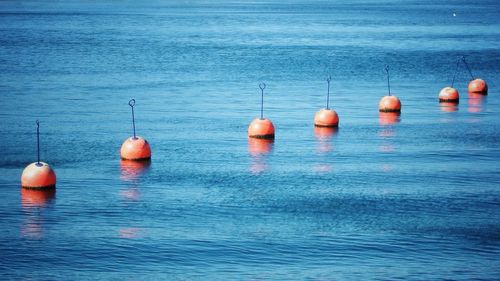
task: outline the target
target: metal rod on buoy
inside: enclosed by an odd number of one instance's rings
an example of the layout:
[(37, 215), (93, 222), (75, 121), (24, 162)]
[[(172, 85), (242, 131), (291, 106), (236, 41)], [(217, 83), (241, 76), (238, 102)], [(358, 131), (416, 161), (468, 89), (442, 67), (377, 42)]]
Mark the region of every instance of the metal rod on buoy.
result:
[(37, 166), (41, 166), (40, 159), (40, 148), (39, 131), (39, 120), (36, 120), (37, 128)]
[(136, 134), (135, 124), (134, 107), (135, 103), (135, 99), (131, 99), (128, 104), (129, 104), (130, 108), (131, 106), (132, 113), (133, 129), (133, 133), (134, 139), (137, 139)]
[(266, 88), (266, 84), (265, 83), (261, 83), (260, 82), (259, 87), (261, 90), (261, 114), (260, 118), (261, 120), (265, 119), (263, 117), (263, 105), (264, 89)]
[(330, 86), (331, 76), (329, 75), (326, 80), (328, 85), (327, 96), (326, 110), (327, 109), (329, 109), (329, 94)]
[(466, 63), (465, 55), (464, 57), (463, 55), (462, 60), (464, 63), (471, 77), (471, 80), (474, 80), (475, 79), (472, 73), (470, 68), (469, 67), (467, 61)]
[(389, 71), (389, 67), (387, 64), (385, 67), (385, 70), (387, 74), (387, 81), (389, 96), (391, 96), (390, 85)]
[(454, 83), (455, 81), (456, 75), (458, 71), (460, 63), (460, 59), (458, 59), (456, 64), (456, 68), (454, 73), (452, 82), (451, 86), (452, 88), (454, 87)]

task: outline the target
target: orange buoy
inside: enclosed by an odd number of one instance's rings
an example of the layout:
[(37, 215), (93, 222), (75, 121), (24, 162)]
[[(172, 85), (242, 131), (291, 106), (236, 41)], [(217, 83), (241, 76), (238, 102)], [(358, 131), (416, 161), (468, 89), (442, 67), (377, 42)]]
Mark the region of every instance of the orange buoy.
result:
[(141, 137), (136, 136), (134, 111), (135, 99), (131, 99), (129, 102), (129, 107), (130, 105), (132, 112), (133, 130), (134, 136), (126, 139), (123, 143), (120, 150), (121, 158), (127, 160), (147, 160), (151, 158), (151, 149), (149, 144), (147, 140)]
[(474, 77), (471, 70), (466, 61), (465, 57), (463, 55), (462, 59), (471, 77), (471, 80), (468, 85), (468, 92), (471, 94), (476, 94), (487, 95), (488, 91), (488, 87), (485, 81), (481, 79), (477, 78)]
[(258, 85), (261, 90), (261, 114), (260, 118), (254, 119), (250, 124), (248, 128), (248, 135), (250, 138), (269, 139), (275, 139), (275, 129), (273, 123), (268, 119), (263, 117), (263, 102), (264, 90), (266, 86), (266, 83), (262, 83)]
[(21, 185), (23, 188), (34, 189), (48, 189), (55, 188), (56, 184), (56, 177), (55, 173), (51, 167), (47, 163), (41, 162), (34, 162), (27, 166), (23, 171), (21, 178)]
[(400, 113), (398, 112), (379, 112), (379, 121), (380, 125), (389, 125), (394, 124), (400, 122)]
[(339, 118), (337, 113), (333, 110), (329, 109), (320, 109), (315, 115), (314, 121), (314, 125), (317, 127), (328, 127), (332, 128), (334, 127), (338, 127), (339, 122)]
[(151, 158), (151, 149), (149, 143), (144, 138), (136, 136), (137, 137), (131, 137), (125, 140), (121, 147), (120, 153), (122, 159), (127, 160), (147, 160)]
[(471, 81), (470, 82), (468, 85), (468, 92), (472, 94), (476, 94), (487, 95), (488, 93), (488, 87), (485, 81), (481, 79), (478, 78)]
[(382, 97), (379, 103), (379, 111), (382, 112), (393, 112), (397, 113), (401, 112), (401, 103), (399, 99), (395, 96), (391, 95), (390, 95)]
[(326, 108), (319, 110), (315, 115), (314, 121), (314, 125), (318, 127), (338, 127), (339, 121), (339, 117), (336, 111), (329, 108), (329, 95), (331, 76), (330, 76), (326, 79), (328, 84), (327, 99)]
[(37, 128), (37, 162), (31, 163), (23, 170), (21, 178), (21, 187), (29, 189), (51, 189), (55, 188), (56, 184), (56, 177), (55, 173), (51, 167), (46, 163), (40, 161), (40, 153), (39, 122), (40, 121), (36, 120)]
[(457, 90), (455, 88), (451, 87), (446, 87), (442, 89), (439, 94), (439, 102), (451, 102), (458, 103), (459, 101), (459, 94)]
[(251, 123), (248, 128), (248, 136), (252, 138), (267, 139), (274, 139), (275, 137), (275, 129), (273, 124), (270, 120), (266, 118), (262, 119), (256, 118)]
[(391, 95), (390, 85), (389, 68), (388, 64), (385, 68), (387, 75), (388, 95), (383, 97), (382, 98), (379, 103), (379, 112), (400, 112), (401, 110), (401, 103), (399, 99), (395, 96)]

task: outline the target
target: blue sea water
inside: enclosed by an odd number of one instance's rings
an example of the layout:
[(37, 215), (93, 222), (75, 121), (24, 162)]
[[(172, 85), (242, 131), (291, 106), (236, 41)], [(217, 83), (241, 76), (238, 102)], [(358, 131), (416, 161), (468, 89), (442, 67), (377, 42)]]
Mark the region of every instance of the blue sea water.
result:
[[(500, 64), (500, 4), (496, 1), (427, 1), (369, 0), (365, 1), (193, 1), (136, 3), (132, 1), (0, 2), (0, 229), (0, 275), (2, 280), (208, 280), (498, 280), (500, 276)], [(20, 191), (20, 175), (26, 165), (36, 160), (35, 119), (41, 122), (41, 158), (54, 167), (58, 178), (56, 193)], [(483, 98), (467, 95), (468, 72), (462, 67), (454, 84), (462, 97), (457, 107), (440, 106), (436, 99), (440, 89), (451, 84), (457, 58), (465, 55), (474, 75), (486, 80), (491, 91)], [(137, 165), (119, 161), (119, 145), (132, 134), (129, 98), (136, 98), (136, 131), (151, 143), (153, 154), (151, 164)], [(260, 82), (266, 82), (264, 114), (277, 126), (275, 143), (248, 141), (246, 132), (249, 122), (260, 115)], [(340, 115), (339, 131), (313, 130), (312, 121), (315, 112), (325, 106), (326, 76), (332, 75), (331, 105)], [(378, 114), (378, 100), (387, 93), (384, 66), (391, 68), (391, 91), (401, 99), (404, 109), (397, 120)]]

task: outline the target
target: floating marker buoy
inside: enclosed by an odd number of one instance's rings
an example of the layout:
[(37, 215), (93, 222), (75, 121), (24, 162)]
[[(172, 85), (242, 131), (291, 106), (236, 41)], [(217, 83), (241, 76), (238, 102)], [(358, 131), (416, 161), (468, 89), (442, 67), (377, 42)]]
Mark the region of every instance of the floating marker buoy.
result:
[(147, 160), (151, 158), (151, 149), (149, 144), (146, 139), (136, 136), (134, 111), (135, 99), (131, 99), (129, 102), (129, 107), (130, 105), (132, 112), (133, 130), (134, 136), (125, 140), (121, 147), (120, 153), (122, 159), (129, 160)]
[(475, 79), (469, 82), (468, 89), (469, 93), (474, 94), (476, 94), (487, 95), (488, 91), (488, 87), (485, 81), (481, 79)]
[(379, 103), (379, 111), (382, 112), (400, 112), (401, 110), (401, 103), (399, 99), (395, 96), (391, 95), (390, 87), (389, 72), (389, 66), (386, 66), (385, 69), (387, 73), (387, 77), (388, 89), (389, 94), (386, 96), (382, 97), (382, 98)]
[(273, 123), (268, 119), (263, 117), (263, 102), (264, 90), (266, 87), (266, 83), (262, 83), (258, 85), (261, 90), (261, 114), (260, 118), (257, 118), (252, 121), (248, 128), (248, 136), (252, 138), (267, 139), (275, 139), (275, 129)]
[(51, 167), (46, 163), (40, 161), (40, 152), (39, 129), (39, 120), (36, 121), (37, 127), (37, 162), (31, 163), (23, 170), (21, 178), (21, 187), (29, 189), (51, 189), (55, 188), (56, 184), (56, 177), (55, 173)]
[(329, 107), (329, 93), (331, 77), (329, 76), (327, 79), (328, 86), (327, 97), (327, 101), (326, 108), (324, 109), (319, 110), (315, 115), (314, 121), (314, 125), (318, 127), (338, 127), (339, 122), (339, 118), (338, 115), (335, 110), (331, 110)]
[(451, 102), (458, 103), (459, 101), (459, 95), (458, 91), (454, 88), (450, 87), (446, 87), (442, 89), (439, 94), (439, 100), (441, 103), (444, 102)]
[(465, 57), (461, 57), (471, 77), (471, 81), (469, 83), (468, 88), (468, 92), (471, 94), (476, 94), (487, 95), (488, 93), (488, 87), (486, 83), (483, 79), (475, 78), (472, 73), (470, 68), (467, 63)]
[(440, 103), (445, 102), (454, 102), (458, 103), (459, 101), (459, 95), (458, 90), (454, 88), (454, 84), (457, 72), (458, 72), (459, 67), (460, 63), (460, 59), (458, 59), (456, 65), (451, 85), (442, 89), (439, 93), (439, 101)]

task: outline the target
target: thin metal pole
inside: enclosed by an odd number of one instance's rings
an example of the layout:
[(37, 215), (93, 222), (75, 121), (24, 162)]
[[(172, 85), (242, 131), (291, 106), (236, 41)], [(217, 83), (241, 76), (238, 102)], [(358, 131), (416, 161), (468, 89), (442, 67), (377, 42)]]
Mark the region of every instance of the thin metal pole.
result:
[(471, 77), (471, 80), (474, 80), (474, 77), (472, 73), (470, 68), (469, 67), (468, 63), (467, 63), (464, 55), (462, 58), (462, 60), (464, 63)]
[(260, 118), (261, 120), (265, 119), (263, 117), (263, 105), (264, 89), (266, 88), (266, 84), (265, 83), (261, 83), (260, 82), (259, 87), (261, 90), (261, 114)]
[(329, 109), (329, 98), (330, 86), (331, 76), (328, 76), (326, 80), (328, 85), (327, 96), (326, 110), (327, 109)]
[(389, 70), (389, 66), (387, 65), (385, 66), (385, 70), (387, 73), (387, 82), (389, 94), (390, 97), (391, 94), (390, 87), (390, 83)]
[(38, 166), (42, 165), (40, 163), (40, 148), (39, 131), (39, 120), (36, 120), (37, 128), (37, 164)]
[(454, 87), (454, 83), (455, 81), (456, 75), (458, 71), (460, 63), (460, 59), (458, 59), (456, 64), (456, 68), (454, 73), (452, 82), (451, 86), (452, 88)]
[(131, 99), (129, 102), (129, 106), (131, 107), (132, 113), (133, 129), (133, 131), (134, 139), (137, 139), (136, 135), (135, 122), (134, 107), (135, 103), (135, 99)]

